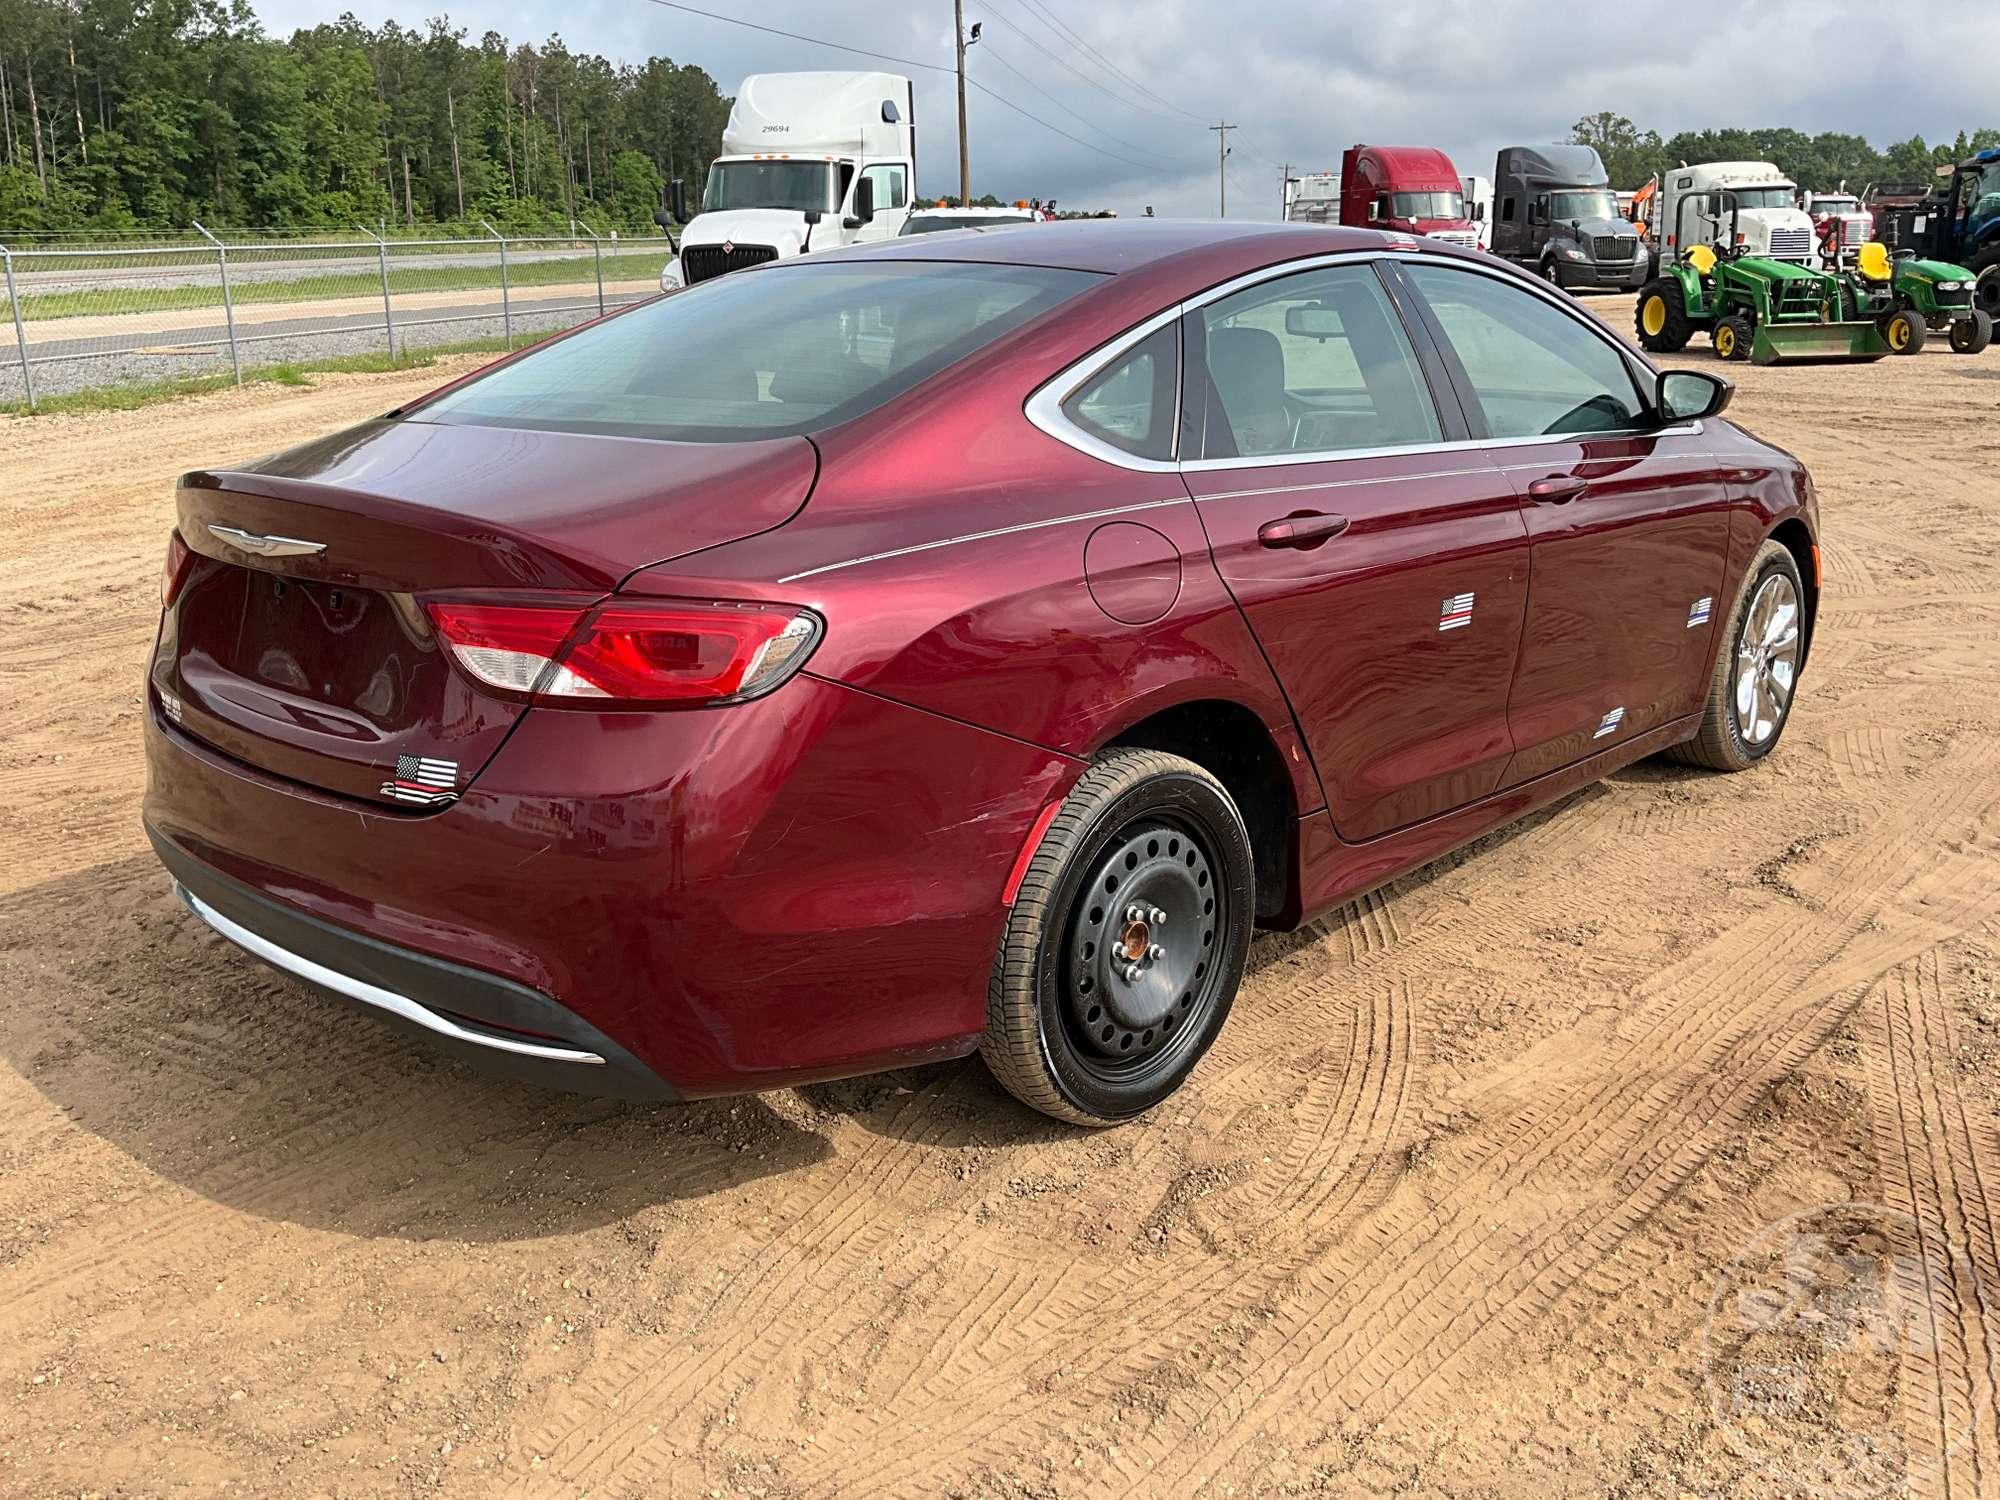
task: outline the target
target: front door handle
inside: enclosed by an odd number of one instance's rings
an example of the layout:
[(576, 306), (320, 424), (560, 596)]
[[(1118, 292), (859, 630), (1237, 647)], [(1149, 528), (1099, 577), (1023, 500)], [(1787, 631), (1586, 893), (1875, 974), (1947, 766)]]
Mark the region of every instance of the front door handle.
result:
[(1257, 534), (1259, 543), (1266, 548), (1312, 549), (1347, 530), (1350, 521), (1346, 516), (1313, 512), (1298, 512), (1289, 516), (1267, 522), (1260, 526)]
[(1533, 481), (1529, 487), (1529, 497), (1538, 502), (1557, 504), (1568, 503), (1588, 488), (1589, 481), (1574, 476), (1552, 475)]

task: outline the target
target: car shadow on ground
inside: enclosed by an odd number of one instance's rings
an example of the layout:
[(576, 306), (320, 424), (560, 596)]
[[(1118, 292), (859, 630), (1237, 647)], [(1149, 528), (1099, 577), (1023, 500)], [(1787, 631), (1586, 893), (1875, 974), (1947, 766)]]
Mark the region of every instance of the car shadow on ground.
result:
[[(1079, 1131), (1024, 1107), (1001, 1090), (975, 1058), (801, 1087), (783, 1094), (678, 1105), (627, 1104), (548, 1091), (475, 1071), (305, 989), (230, 947), (184, 913), (151, 856), (135, 857), (0, 898), (0, 979), (9, 1009), (0, 1055), (72, 1121), (154, 1173), (241, 1212), (357, 1235), (501, 1242), (567, 1233), (621, 1220), (653, 1204), (699, 1199), (833, 1158), (832, 1128), (847, 1121), (872, 1134), (946, 1151), (1018, 1148), (1073, 1138)], [(1597, 784), (1389, 884), (1371, 899), (1393, 904), (1608, 792)], [(1260, 934), (1250, 951), (1251, 974), (1338, 935), (1359, 916), (1350, 905), (1296, 932)]]
[[(143, 855), (0, 898), (0, 980), (7, 1008), (0, 1055), (72, 1121), (158, 1175), (239, 1211), (357, 1235), (504, 1241), (585, 1230), (662, 1202), (696, 1199), (828, 1158), (830, 1142), (754, 1098), (673, 1106), (633, 1104), (568, 1095), (482, 1074), (295, 984), (210, 934), (174, 901), (156, 861)], [(67, 1133), (36, 1132), (57, 1150)]]

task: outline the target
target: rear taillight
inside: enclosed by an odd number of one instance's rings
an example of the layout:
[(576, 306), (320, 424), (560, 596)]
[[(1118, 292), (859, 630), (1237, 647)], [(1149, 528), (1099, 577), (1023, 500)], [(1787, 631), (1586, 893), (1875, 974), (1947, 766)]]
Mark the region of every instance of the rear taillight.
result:
[(739, 702), (771, 691), (799, 669), (819, 639), (818, 617), (791, 606), (674, 600), (561, 601), (544, 598), (529, 602), (436, 599), (425, 601), (426, 612), (461, 669), (488, 688), (540, 704), (593, 709), (687, 706)]
[(170, 534), (162, 576), (161, 593), (163, 609), (171, 608), (183, 586), (196, 554), (186, 545), (178, 531), (174, 530)]

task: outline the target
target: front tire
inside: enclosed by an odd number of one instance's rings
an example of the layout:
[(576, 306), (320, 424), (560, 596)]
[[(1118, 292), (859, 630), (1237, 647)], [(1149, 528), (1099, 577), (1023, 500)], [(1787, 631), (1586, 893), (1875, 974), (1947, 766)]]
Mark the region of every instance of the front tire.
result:
[(1747, 318), (1733, 314), (1718, 320), (1711, 333), (1714, 351), (1718, 357), (1726, 361), (1736, 362), (1748, 359), (1751, 353), (1754, 336), (1753, 326)]
[(1912, 309), (1900, 308), (1884, 316), (1880, 324), (1880, 331), (1892, 354), (1901, 355), (1914, 355), (1922, 351), (1926, 339), (1927, 329), (1923, 318)]
[(1949, 346), (1955, 353), (1975, 355), (1984, 351), (1991, 344), (1995, 323), (1987, 313), (1976, 308), (1952, 323), (1949, 334)]
[(1996, 260), (1980, 270), (1974, 293), (1975, 306), (1996, 322), (2000, 322), (2000, 260)]
[(1656, 277), (1641, 288), (1635, 312), (1635, 328), (1640, 343), (1648, 352), (1669, 354), (1683, 351), (1692, 336), (1693, 328), (1687, 314), (1680, 282), (1672, 277)]
[(1782, 543), (1767, 539), (1753, 557), (1719, 637), (1702, 724), (1695, 739), (1670, 749), (1666, 755), (1684, 763), (1727, 772), (1745, 771), (1771, 753), (1787, 725), (1804, 653), (1804, 589), (1795, 559)]
[(1256, 901), (1253, 856), (1243, 818), (1221, 782), (1190, 760), (1156, 751), (1121, 748), (1102, 755), (1071, 791), (1034, 853), (1011, 909), (991, 979), (982, 1057), (1000, 1084), (1029, 1107), (1070, 1123), (1102, 1127), (1137, 1117), (1175, 1091), (1190, 1074), (1227, 1019), (1244, 970)]

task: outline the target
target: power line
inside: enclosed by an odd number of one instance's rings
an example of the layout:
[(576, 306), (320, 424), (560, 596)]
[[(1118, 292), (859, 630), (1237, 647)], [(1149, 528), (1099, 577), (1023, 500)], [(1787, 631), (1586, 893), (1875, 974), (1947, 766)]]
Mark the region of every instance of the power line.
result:
[[(1027, 86), (1057, 108), (1063, 110), (1089, 128), (1098, 131), (1104, 138), (1137, 152), (1145, 152), (1148, 148), (1122, 139), (1104, 130), (1072, 107), (1064, 104), (1010, 62), (992, 46), (992, 38), (990, 34), (982, 37), (988, 55)], [(1183, 164), (1159, 162), (1161, 170), (1179, 169)]]
[(1079, 69), (1044, 45), (1031, 32), (1017, 27), (1015, 33), (1044, 56), (1108, 98), (1125, 107), (1174, 124), (1180, 123), (1174, 117), (1112, 91), (1102, 81)]
[(1200, 116), (1191, 114), (1122, 71), (1118, 66), (1051, 12), (1038, 0), (1020, 0), (1056, 32), (1064, 37), (1129, 87), (1196, 124), (1207, 124)]
[[(950, 66), (906, 58), (789, 31), (698, 8), (678, 0), (648, 0), (652, 4), (708, 19), (807, 44), (927, 71), (955, 74), (955, 69)], [(1122, 155), (1075, 135), (1024, 109), (978, 80), (968, 77), (967, 84), (1006, 108), (1051, 132), (1102, 155), (1148, 171), (1161, 170), (1157, 165)]]

